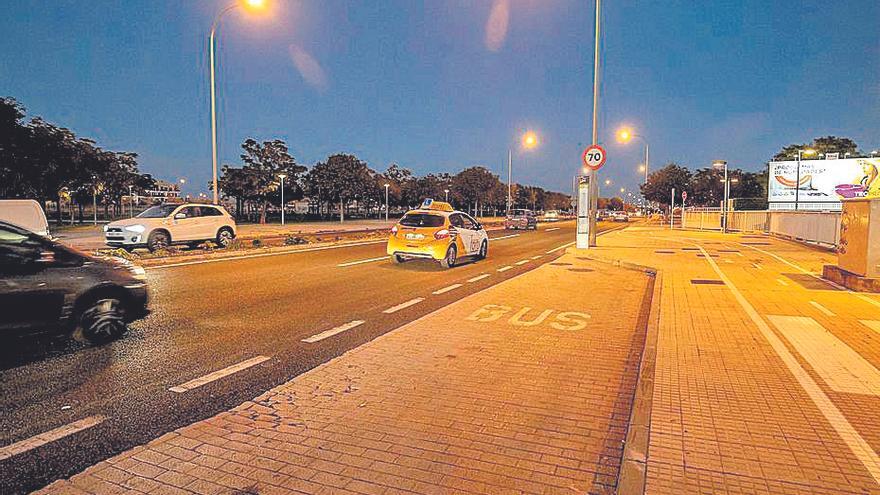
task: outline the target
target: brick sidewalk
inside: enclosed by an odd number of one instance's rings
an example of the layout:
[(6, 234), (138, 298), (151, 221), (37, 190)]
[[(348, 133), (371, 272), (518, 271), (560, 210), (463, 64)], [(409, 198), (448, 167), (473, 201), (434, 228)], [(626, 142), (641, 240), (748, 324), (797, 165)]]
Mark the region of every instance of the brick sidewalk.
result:
[(880, 374), (880, 298), (840, 291), (810, 275), (835, 258), (832, 254), (772, 238), (637, 227), (605, 235), (590, 256), (652, 266), (659, 270), (659, 326), (645, 492), (651, 494), (805, 494), (880, 493), (880, 464), (876, 453), (880, 448)]
[(568, 254), (558, 260), (462, 300), (370, 342), (228, 412), (178, 430), (98, 464), (71, 478), (51, 484), (42, 493), (350, 493), (373, 494), (412, 493), (614, 493), (645, 335), (646, 309), (650, 302), (652, 279), (644, 273), (616, 268)]

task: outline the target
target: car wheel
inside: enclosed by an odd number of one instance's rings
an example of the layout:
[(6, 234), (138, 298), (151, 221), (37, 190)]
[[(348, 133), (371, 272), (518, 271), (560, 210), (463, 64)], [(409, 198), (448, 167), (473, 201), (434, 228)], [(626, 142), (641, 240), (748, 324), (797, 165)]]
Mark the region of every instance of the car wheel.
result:
[(223, 248), (227, 248), (231, 245), (234, 238), (234, 235), (231, 229), (224, 227), (219, 230), (216, 237), (216, 241), (217, 245)]
[(394, 254), (394, 255), (389, 256), (393, 264), (400, 264), (404, 262), (405, 260), (399, 255)]
[(169, 246), (170, 242), (168, 234), (163, 231), (155, 231), (150, 234), (147, 243), (147, 247), (150, 252), (154, 252), (158, 250), (165, 249)]
[(447, 251), (446, 255), (440, 262), (441, 266), (446, 269), (454, 267), (457, 259), (457, 248), (452, 244)]
[(480, 249), (477, 256), (478, 259), (485, 259), (487, 256), (488, 243), (484, 240), (481, 245)]
[(83, 337), (90, 342), (98, 344), (108, 342), (116, 339), (123, 335), (127, 329), (124, 306), (120, 300), (111, 296), (103, 298), (98, 298), (87, 304), (78, 319), (78, 325)]

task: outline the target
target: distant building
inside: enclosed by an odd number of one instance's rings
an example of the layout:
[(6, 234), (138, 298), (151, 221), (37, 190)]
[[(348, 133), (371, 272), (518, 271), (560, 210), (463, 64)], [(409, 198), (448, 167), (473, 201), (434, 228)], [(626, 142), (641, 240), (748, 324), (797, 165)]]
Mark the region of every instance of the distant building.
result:
[(178, 184), (168, 182), (161, 180), (156, 180), (156, 188), (145, 191), (145, 198), (150, 199), (165, 201), (172, 200), (181, 200), (180, 188)]

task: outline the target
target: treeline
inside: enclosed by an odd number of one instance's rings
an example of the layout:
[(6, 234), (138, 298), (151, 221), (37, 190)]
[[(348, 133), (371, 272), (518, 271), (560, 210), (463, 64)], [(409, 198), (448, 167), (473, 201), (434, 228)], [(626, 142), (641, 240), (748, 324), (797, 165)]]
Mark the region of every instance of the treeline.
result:
[[(282, 140), (258, 142), (249, 138), (242, 145), (242, 166), (224, 165), (219, 185), (221, 195), (235, 201), (237, 213), (249, 206), (259, 209), (261, 223), (265, 222), (267, 209), (270, 205), (279, 206), (281, 198), (280, 189), (283, 176), (285, 202), (307, 198), (318, 216), (337, 214), (343, 220), (345, 215), (354, 213), (366, 215), (379, 211), (385, 204), (385, 185), (388, 184), (388, 201), (391, 209), (414, 208), (425, 198), (447, 199), (457, 207), (481, 215), (487, 213), (495, 214), (506, 209), (507, 187), (496, 174), (481, 166), (467, 168), (454, 175), (444, 173), (415, 176), (411, 170), (393, 163), (383, 172), (377, 172), (353, 154), (334, 154), (308, 168), (297, 163)], [(515, 184), (512, 188), (513, 207), (538, 209), (570, 209), (570, 197), (562, 193), (547, 191), (539, 187)]]
[[(78, 206), (81, 221), (84, 205), (92, 203), (95, 198), (104, 206), (106, 216), (111, 207), (117, 216), (122, 210), (122, 198), (132, 192), (142, 194), (145, 190), (155, 188), (155, 181), (150, 175), (138, 172), (137, 154), (101, 149), (93, 140), (78, 137), (70, 130), (45, 121), (38, 116), (27, 120), (24, 107), (13, 98), (0, 98), (0, 198), (20, 198), (37, 199), (43, 205), (48, 201), (70, 201)], [(61, 208), (57, 208), (59, 219)]]

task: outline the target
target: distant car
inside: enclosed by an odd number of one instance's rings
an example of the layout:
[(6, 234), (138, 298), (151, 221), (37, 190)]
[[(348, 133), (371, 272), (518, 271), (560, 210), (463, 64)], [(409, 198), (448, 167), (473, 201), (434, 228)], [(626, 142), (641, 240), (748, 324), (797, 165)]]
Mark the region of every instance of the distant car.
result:
[(30, 199), (25, 199), (21, 200), (0, 200), (0, 221), (4, 221), (38, 234), (45, 237), (49, 237), (48, 221), (44, 211), (40, 204), (36, 200)]
[(512, 209), (506, 217), (504, 224), (504, 229), (513, 229), (517, 230), (522, 229), (537, 229), (537, 218), (532, 210), (524, 209)]
[(629, 216), (626, 212), (620, 211), (613, 211), (610, 216), (611, 221), (616, 222), (629, 222)]
[(236, 235), (237, 229), (235, 220), (222, 206), (191, 203), (182, 204), (164, 204), (151, 207), (133, 218), (109, 223), (104, 228), (106, 245), (113, 247), (118, 247), (128, 250), (144, 247), (152, 251), (166, 248), (173, 244), (187, 244), (194, 246), (206, 241), (211, 241), (222, 247), (228, 247)]
[(412, 259), (430, 259), (438, 262), (445, 268), (454, 267), (460, 257), (472, 256), (478, 259), (486, 259), (488, 252), (488, 236), (482, 225), (475, 219), (466, 213), (455, 210), (450, 204), (426, 199), (420, 208), (407, 212), (392, 229), (387, 244), (387, 253), (396, 265)]
[(543, 217), (545, 222), (554, 222), (559, 220), (560, 218), (560, 212), (555, 210), (549, 210), (544, 213)]
[(5, 222), (0, 222), (0, 286), (0, 330), (4, 333), (12, 332), (41, 333), (61, 330), (81, 332), (84, 338), (96, 344), (120, 337), (126, 330), (128, 324), (147, 315), (147, 292), (143, 269), (124, 261), (115, 262), (94, 258), (64, 246), (51, 240)]

